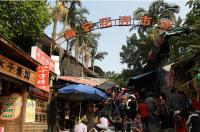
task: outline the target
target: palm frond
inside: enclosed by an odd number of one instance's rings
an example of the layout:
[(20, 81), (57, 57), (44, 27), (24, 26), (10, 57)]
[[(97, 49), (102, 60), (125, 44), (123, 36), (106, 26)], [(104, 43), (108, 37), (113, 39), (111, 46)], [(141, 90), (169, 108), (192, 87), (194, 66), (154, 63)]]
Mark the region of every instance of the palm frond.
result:
[(103, 58), (104, 60), (105, 55), (109, 55), (108, 54), (107, 52), (99, 52), (95, 55), (95, 59), (98, 60), (102, 61)]

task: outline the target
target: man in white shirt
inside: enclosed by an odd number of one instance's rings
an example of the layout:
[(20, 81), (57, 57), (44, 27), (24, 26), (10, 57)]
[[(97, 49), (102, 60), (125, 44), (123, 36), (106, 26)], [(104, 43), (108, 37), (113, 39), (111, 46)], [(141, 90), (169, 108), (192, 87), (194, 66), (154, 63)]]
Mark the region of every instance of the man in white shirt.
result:
[(88, 121), (86, 117), (85, 116), (82, 120), (82, 122), (76, 125), (74, 129), (74, 132), (87, 132), (87, 123)]

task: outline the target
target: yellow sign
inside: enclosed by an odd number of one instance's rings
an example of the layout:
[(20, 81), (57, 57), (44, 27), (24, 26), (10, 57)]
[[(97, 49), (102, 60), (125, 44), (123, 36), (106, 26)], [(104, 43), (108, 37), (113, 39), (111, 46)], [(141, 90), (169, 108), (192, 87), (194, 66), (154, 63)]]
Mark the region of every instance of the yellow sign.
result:
[(13, 93), (9, 96), (4, 96), (0, 97), (0, 120), (14, 120), (21, 114), (22, 100), (22, 96), (16, 93)]
[(25, 120), (26, 124), (28, 122), (35, 122), (35, 116), (36, 102), (34, 100), (28, 99), (27, 98), (26, 109), (26, 113)]
[(35, 85), (36, 73), (37, 72), (32, 71), (32, 70), (25, 67), (5, 57), (1, 55), (0, 56), (0, 72), (13, 77), (18, 79), (29, 83), (33, 85)]

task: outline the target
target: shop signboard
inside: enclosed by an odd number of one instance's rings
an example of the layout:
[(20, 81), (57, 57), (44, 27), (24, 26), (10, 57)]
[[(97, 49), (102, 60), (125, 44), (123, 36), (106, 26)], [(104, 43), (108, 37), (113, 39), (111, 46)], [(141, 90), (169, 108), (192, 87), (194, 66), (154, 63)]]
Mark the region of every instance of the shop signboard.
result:
[(0, 56), (0, 73), (6, 74), (7, 75), (18, 79), (24, 81), (33, 85), (35, 85), (36, 74), (37, 73), (31, 70), (32, 69), (26, 68), (26, 67), (19, 64), (1, 55)]
[(22, 100), (22, 96), (16, 93), (13, 93), (9, 96), (4, 96), (0, 97), (0, 120), (14, 120), (21, 114)]
[(26, 106), (26, 112), (25, 121), (26, 123), (31, 122), (35, 122), (35, 115), (36, 105), (36, 101), (35, 100), (27, 99)]
[(35, 59), (37, 61), (43, 65), (49, 66), (49, 70), (50, 70), (54, 72), (55, 72), (55, 62), (45, 53), (39, 48), (37, 46), (33, 46), (31, 49), (31, 57)]
[(47, 66), (38, 66), (37, 69), (36, 85), (37, 88), (47, 92), (49, 92), (50, 87), (49, 82), (49, 67)]

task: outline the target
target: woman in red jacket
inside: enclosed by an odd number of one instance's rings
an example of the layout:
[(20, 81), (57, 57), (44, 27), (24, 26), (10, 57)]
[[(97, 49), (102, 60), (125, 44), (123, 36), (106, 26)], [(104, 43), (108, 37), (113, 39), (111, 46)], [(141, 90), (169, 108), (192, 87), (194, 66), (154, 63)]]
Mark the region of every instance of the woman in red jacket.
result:
[(138, 112), (141, 116), (142, 123), (144, 128), (144, 130), (148, 130), (148, 126), (149, 114), (148, 108), (144, 101), (144, 100), (141, 99), (139, 102), (138, 107)]

